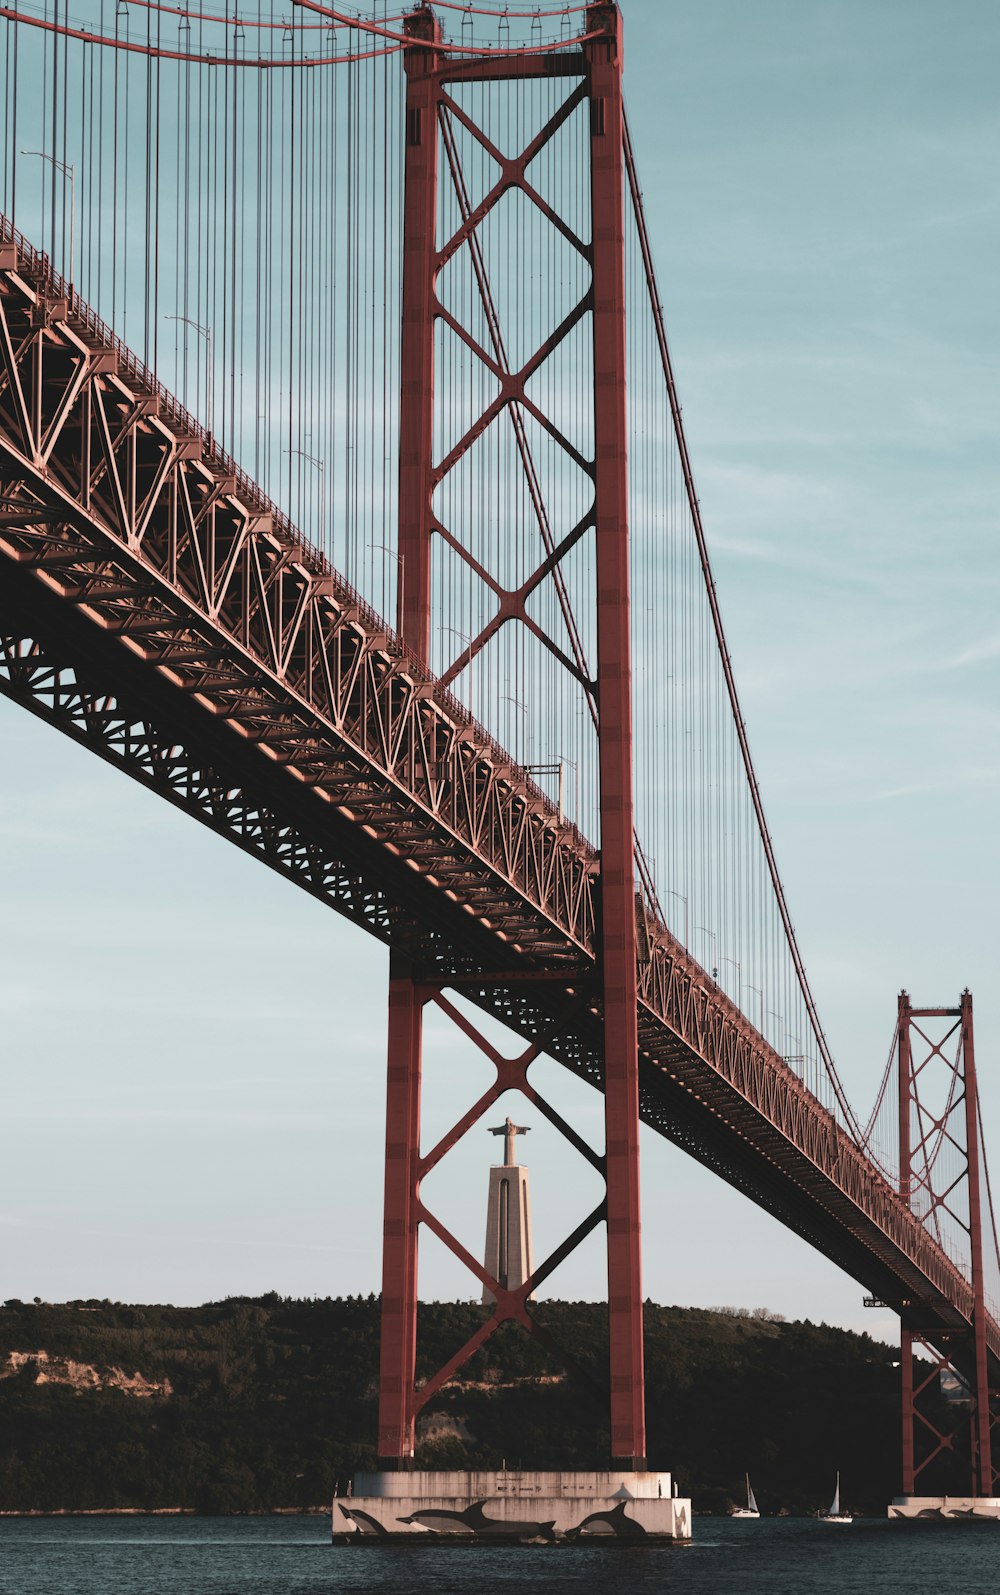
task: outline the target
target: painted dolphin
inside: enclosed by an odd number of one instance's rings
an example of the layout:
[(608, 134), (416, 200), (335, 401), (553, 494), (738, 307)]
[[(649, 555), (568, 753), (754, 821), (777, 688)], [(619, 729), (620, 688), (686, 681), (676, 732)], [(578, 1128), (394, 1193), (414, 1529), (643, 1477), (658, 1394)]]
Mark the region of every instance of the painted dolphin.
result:
[(436, 1533), (463, 1533), (511, 1537), (555, 1539), (555, 1520), (542, 1523), (537, 1521), (493, 1519), (486, 1516), (484, 1509), (485, 1502), (479, 1501), (460, 1511), (430, 1508), (396, 1519), (402, 1523), (418, 1526)]
[(626, 1503), (623, 1499), (610, 1511), (596, 1512), (589, 1515), (576, 1527), (567, 1531), (567, 1539), (575, 1539), (583, 1536), (604, 1535), (632, 1538), (646, 1537), (646, 1531), (640, 1523), (626, 1516)]
[(344, 1517), (355, 1524), (358, 1534), (381, 1536), (387, 1536), (389, 1531), (373, 1516), (361, 1510), (355, 1509), (349, 1509), (338, 1502), (340, 1511)]

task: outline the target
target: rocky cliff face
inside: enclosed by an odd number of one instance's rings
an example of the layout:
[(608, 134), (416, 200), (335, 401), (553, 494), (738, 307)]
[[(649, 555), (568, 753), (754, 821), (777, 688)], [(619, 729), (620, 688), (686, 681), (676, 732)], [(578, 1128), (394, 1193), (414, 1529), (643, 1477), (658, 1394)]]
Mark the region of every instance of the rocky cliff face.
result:
[(0, 1380), (11, 1377), (32, 1366), (35, 1370), (35, 1384), (67, 1386), (79, 1394), (90, 1391), (117, 1390), (129, 1396), (142, 1399), (169, 1397), (173, 1392), (168, 1378), (160, 1382), (148, 1380), (138, 1371), (128, 1374), (118, 1366), (102, 1366), (76, 1361), (67, 1357), (50, 1356), (46, 1350), (30, 1351), (11, 1350), (0, 1358)]

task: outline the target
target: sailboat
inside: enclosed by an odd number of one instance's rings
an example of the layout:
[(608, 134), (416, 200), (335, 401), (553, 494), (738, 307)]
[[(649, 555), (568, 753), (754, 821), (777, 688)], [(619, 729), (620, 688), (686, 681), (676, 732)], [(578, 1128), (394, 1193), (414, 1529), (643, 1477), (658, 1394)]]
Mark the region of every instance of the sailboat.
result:
[(841, 1512), (840, 1491), (840, 1475), (838, 1470), (836, 1477), (836, 1486), (831, 1506), (827, 1512), (817, 1514), (819, 1521), (834, 1524), (850, 1524), (853, 1520), (851, 1515)]
[(757, 1519), (761, 1516), (747, 1473), (746, 1480), (747, 1506), (734, 1509), (730, 1515), (734, 1518), (743, 1519)]

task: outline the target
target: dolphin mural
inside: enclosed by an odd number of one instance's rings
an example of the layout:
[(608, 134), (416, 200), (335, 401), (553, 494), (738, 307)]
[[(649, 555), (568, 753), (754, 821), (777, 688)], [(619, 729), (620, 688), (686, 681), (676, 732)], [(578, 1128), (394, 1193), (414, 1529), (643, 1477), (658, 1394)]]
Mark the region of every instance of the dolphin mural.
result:
[(386, 1537), (389, 1532), (375, 1517), (359, 1509), (349, 1509), (338, 1503), (342, 1515), (354, 1524), (358, 1533), (361, 1534)]
[(646, 1531), (640, 1523), (626, 1515), (626, 1502), (621, 1500), (612, 1510), (592, 1513), (574, 1528), (567, 1531), (566, 1539), (594, 1536), (613, 1536), (627, 1538), (647, 1538)]
[(401, 1523), (418, 1526), (434, 1533), (464, 1533), (494, 1537), (539, 1538), (555, 1540), (555, 1520), (540, 1522), (532, 1520), (511, 1520), (488, 1518), (484, 1510), (485, 1502), (479, 1501), (461, 1511), (428, 1508), (397, 1519)]

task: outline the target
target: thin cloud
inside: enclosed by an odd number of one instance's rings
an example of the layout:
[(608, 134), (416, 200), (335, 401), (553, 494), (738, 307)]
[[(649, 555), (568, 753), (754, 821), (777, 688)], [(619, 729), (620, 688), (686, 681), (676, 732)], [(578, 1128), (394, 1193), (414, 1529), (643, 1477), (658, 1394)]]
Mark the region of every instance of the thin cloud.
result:
[(949, 670), (960, 669), (970, 665), (985, 662), (995, 658), (1000, 658), (1000, 632), (965, 648), (950, 658), (942, 662), (939, 668)]

